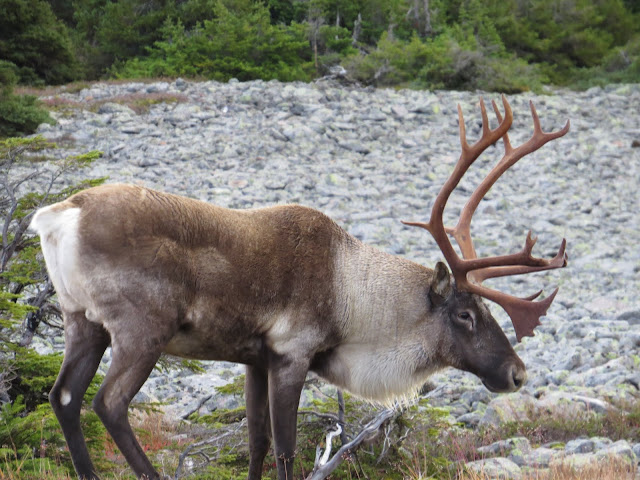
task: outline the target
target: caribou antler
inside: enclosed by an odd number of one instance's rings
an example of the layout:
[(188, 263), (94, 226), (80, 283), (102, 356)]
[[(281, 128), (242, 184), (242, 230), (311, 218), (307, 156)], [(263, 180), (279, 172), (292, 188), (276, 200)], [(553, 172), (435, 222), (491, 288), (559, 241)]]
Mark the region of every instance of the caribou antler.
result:
[[(511, 107), (503, 95), (504, 119), (493, 101), (492, 104), (500, 125), (495, 130), (490, 128), (484, 101), (480, 100), (482, 119), (482, 137), (471, 146), (467, 143), (465, 124), (461, 108), (458, 104), (460, 136), (462, 152), (453, 172), (444, 184), (435, 201), (429, 222), (402, 222), (408, 225), (421, 227), (429, 231), (436, 241), (451, 269), (458, 289), (477, 294), (502, 306), (512, 320), (518, 342), (524, 336), (533, 336), (533, 331), (540, 323), (539, 318), (546, 313), (558, 290), (541, 301), (533, 301), (542, 291), (526, 298), (519, 298), (482, 286), (482, 281), (489, 278), (522, 274), (564, 267), (567, 263), (566, 244), (564, 238), (556, 256), (551, 259), (536, 258), (531, 253), (536, 240), (529, 232), (522, 250), (514, 254), (484, 258), (477, 258), (470, 232), (471, 219), (480, 201), (504, 172), (522, 158), (550, 141), (566, 134), (570, 126), (569, 120), (563, 129), (549, 133), (543, 132), (534, 105), (530, 102), (535, 132), (528, 141), (516, 148), (512, 148), (507, 132), (511, 126), (513, 119)], [(471, 165), (486, 148), (503, 138), (505, 154), (473, 193), (464, 207), (457, 224), (454, 228), (446, 228), (443, 223), (443, 212), (449, 197)], [(462, 258), (457, 255), (447, 235), (454, 237), (461, 250)]]

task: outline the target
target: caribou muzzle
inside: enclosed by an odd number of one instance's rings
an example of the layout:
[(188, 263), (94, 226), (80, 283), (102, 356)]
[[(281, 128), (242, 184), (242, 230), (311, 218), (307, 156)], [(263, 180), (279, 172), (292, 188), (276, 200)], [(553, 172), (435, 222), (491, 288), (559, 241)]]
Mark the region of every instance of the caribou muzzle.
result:
[(482, 382), (487, 389), (495, 393), (506, 393), (518, 391), (525, 383), (527, 379), (527, 374), (525, 366), (518, 357), (516, 360), (510, 360), (504, 363), (490, 375), (480, 376)]

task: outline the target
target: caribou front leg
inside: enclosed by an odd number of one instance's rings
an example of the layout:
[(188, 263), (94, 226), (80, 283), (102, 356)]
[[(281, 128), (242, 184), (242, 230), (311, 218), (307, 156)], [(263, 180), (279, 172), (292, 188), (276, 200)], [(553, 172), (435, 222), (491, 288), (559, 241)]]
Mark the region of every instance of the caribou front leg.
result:
[(296, 432), (297, 412), (301, 393), (309, 366), (308, 361), (293, 354), (273, 354), (269, 355), (268, 369), (269, 373), (268, 380), (270, 413), (274, 440), (274, 451), (276, 458), (278, 473), (278, 480), (293, 480), (293, 463), (296, 453)]
[(248, 423), (250, 455), (250, 460), (248, 480), (260, 480), (262, 477), (262, 472), (264, 459), (269, 450), (271, 434), (268, 393), (268, 371), (254, 366), (246, 366), (246, 373), (245, 389), (246, 405), (246, 411)]

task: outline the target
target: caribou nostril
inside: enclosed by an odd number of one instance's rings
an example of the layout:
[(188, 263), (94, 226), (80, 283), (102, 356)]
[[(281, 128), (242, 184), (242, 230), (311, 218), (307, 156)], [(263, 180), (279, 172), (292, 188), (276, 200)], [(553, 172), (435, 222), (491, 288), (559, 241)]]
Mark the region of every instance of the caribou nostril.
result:
[(518, 389), (522, 387), (526, 381), (527, 377), (526, 370), (522, 368), (518, 368), (518, 366), (513, 366), (511, 370), (513, 383), (515, 388)]

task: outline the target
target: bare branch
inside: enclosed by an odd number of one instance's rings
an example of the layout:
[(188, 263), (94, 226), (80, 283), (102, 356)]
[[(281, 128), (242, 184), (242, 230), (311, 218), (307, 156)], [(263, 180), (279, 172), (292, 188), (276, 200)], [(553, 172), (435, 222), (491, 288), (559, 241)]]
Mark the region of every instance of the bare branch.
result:
[[(208, 463), (216, 459), (206, 454), (204, 450), (199, 450), (191, 454), (193, 450), (201, 447), (214, 445), (226, 438), (238, 433), (246, 424), (246, 417), (236, 424), (235, 428), (227, 431), (213, 438), (194, 443), (188, 446), (179, 457), (178, 465), (174, 476), (174, 480), (178, 480), (182, 475), (181, 471), (183, 467), (185, 459), (190, 455), (200, 455), (204, 457)], [(218, 455), (219, 451), (216, 452)]]
[(186, 414), (182, 415), (182, 419), (186, 420), (187, 419), (193, 414), (199, 411), (202, 406), (213, 397), (213, 394), (211, 394), (201, 398), (196, 406), (188, 412)]
[[(311, 474), (305, 480), (322, 480), (328, 477), (340, 464), (347, 453), (360, 446), (362, 442), (376, 433), (382, 424), (397, 414), (395, 409), (386, 409), (377, 414), (351, 442), (344, 445), (334, 454), (332, 458), (323, 465), (316, 464)], [(326, 448), (330, 448), (329, 444)]]
[(339, 418), (339, 417), (334, 414), (317, 412), (312, 410), (298, 410), (298, 415), (312, 415), (321, 418), (330, 420), (335, 423), (340, 423)]

